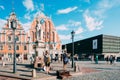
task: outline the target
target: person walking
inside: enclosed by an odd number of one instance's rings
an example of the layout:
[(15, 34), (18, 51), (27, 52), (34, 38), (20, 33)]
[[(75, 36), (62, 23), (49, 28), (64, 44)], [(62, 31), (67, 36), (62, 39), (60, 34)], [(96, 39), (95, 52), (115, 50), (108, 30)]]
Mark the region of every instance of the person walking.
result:
[(113, 62), (113, 55), (110, 55), (110, 56), (109, 60), (111, 65)]
[(108, 65), (109, 61), (109, 57), (108, 55), (105, 59)]
[(68, 58), (67, 53), (68, 52), (64, 51), (63, 58), (63, 70), (66, 70), (67, 62), (68, 64)]
[(45, 68), (47, 75), (50, 71), (50, 68), (51, 58), (47, 50), (44, 57), (44, 58), (46, 69)]
[(96, 55), (95, 58), (95, 63), (98, 64), (98, 55)]

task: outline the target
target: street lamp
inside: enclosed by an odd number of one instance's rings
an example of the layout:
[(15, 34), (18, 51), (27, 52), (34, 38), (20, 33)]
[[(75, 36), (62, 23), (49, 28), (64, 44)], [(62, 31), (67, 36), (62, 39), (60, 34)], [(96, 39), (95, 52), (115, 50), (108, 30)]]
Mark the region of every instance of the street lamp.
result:
[(15, 34), (15, 30), (17, 26), (17, 24), (16, 20), (13, 19), (11, 22), (11, 27), (13, 31), (13, 37), (14, 49), (14, 54), (13, 58), (14, 56), (13, 63), (13, 73), (16, 73), (17, 69), (16, 71), (16, 41)]
[(75, 35), (74, 29), (71, 33), (72, 41), (72, 69), (74, 66), (74, 33)]

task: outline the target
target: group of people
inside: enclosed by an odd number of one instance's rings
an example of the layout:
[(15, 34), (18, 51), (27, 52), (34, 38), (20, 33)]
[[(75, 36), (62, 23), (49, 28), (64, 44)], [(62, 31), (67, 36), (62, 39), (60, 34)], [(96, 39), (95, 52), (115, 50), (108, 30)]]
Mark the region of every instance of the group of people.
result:
[(111, 55), (109, 56), (108, 56), (104, 59), (107, 61), (107, 65), (110, 61), (110, 64), (113, 64), (115, 60), (115, 56)]
[[(44, 55), (43, 53), (43, 57), (36, 57), (35, 61), (34, 62), (34, 68), (39, 69), (41, 72), (41, 70), (46, 72), (48, 75), (50, 73), (50, 69), (52, 69), (51, 64), (50, 66), (51, 62), (51, 57), (48, 51), (45, 51)], [(66, 51), (65, 50), (62, 56), (63, 68), (63, 70), (66, 70), (67, 64), (69, 63), (69, 59), (68, 55)]]
[(42, 56), (44, 57), (36, 57), (35, 61), (34, 62), (34, 68), (36, 68), (43, 71), (46, 71), (47, 75), (50, 71), (50, 68), (51, 58), (49, 53), (48, 52), (47, 50), (44, 55)]
[[(51, 57), (49, 53), (47, 52), (49, 51), (46, 51), (43, 58), (39, 57), (36, 57), (35, 61), (34, 62), (34, 66), (35, 68), (45, 71), (48, 75), (50, 73), (50, 69), (53, 67), (50, 66), (51, 62)], [(62, 58), (63, 64), (63, 70), (66, 70), (67, 64), (69, 61), (68, 55), (67, 55), (66, 51), (65, 51), (62, 56), (63, 60)], [(37, 66), (37, 67), (36, 68), (36, 66)]]

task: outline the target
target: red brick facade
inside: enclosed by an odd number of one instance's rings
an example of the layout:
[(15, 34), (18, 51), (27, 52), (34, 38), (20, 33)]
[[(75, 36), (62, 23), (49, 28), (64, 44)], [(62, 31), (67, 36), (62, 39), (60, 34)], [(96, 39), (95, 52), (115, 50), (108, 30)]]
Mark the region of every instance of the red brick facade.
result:
[(33, 48), (34, 44), (37, 40), (38, 43), (38, 46), (36, 46), (36, 50), (39, 56), (43, 54), (46, 51), (44, 50), (49, 50), (50, 54), (57, 54), (61, 52), (61, 42), (58, 35), (56, 31), (53, 23), (50, 18), (49, 18), (43, 14), (38, 15), (34, 20), (33, 18), (33, 23), (32, 21), (31, 26), (28, 32), (25, 32), (25, 31), (22, 26), (17, 19), (15, 14), (13, 11), (10, 15), (10, 16), (7, 21), (7, 22), (0, 32), (0, 54), (7, 54), (12, 55), (14, 53), (13, 50), (13, 30), (11, 28), (11, 22), (13, 19), (17, 21), (17, 27), (15, 31), (15, 36), (16, 36), (18, 40), (16, 42), (16, 53), (18, 54), (27, 55), (31, 54), (29, 55), (35, 54), (35, 49)]

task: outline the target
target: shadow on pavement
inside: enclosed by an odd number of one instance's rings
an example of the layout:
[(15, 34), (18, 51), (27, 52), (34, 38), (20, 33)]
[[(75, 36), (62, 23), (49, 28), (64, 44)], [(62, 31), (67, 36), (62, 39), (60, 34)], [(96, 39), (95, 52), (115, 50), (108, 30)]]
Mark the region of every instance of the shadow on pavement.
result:
[(26, 67), (27, 68), (33, 68), (35, 67), (31, 64), (17, 64), (17, 65)]
[(10, 73), (14, 73), (9, 71), (4, 71), (0, 70), (0, 72)]
[(31, 75), (21, 74), (20, 75), (20, 76), (31, 77), (33, 77)]
[(29, 70), (17, 69), (17, 71), (29, 72), (31, 72), (31, 70)]
[(95, 67), (94, 69), (106, 70), (120, 70), (120, 69), (108, 68), (97, 68)]

